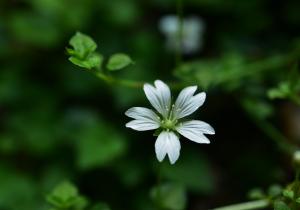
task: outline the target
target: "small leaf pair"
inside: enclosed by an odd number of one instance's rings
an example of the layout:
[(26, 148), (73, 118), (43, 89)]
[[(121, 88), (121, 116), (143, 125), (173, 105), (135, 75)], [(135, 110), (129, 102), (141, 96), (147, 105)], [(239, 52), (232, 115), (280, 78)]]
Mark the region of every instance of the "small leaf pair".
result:
[[(100, 69), (104, 59), (102, 55), (96, 52), (97, 46), (96, 42), (92, 38), (87, 35), (78, 32), (70, 39), (69, 43), (72, 48), (67, 48), (67, 53), (70, 55), (69, 60), (74, 64), (83, 68), (90, 69), (97, 68), (95, 69)], [(109, 71), (115, 71), (120, 70), (124, 68), (133, 63), (132, 59), (127, 55), (123, 53), (117, 53), (110, 56), (108, 61), (106, 67)]]

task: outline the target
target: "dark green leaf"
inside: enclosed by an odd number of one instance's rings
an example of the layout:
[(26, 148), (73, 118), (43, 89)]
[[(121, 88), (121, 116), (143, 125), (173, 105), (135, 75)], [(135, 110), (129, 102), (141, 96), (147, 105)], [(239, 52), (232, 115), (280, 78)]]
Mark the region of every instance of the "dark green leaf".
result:
[(89, 169), (95, 167), (100, 167), (121, 156), (126, 150), (126, 140), (122, 134), (115, 129), (108, 123), (104, 123), (99, 120), (93, 123), (88, 126), (84, 126), (75, 137), (77, 140), (77, 147), (78, 157), (77, 161), (78, 165), (81, 169)]
[(282, 187), (279, 185), (275, 184), (271, 186), (270, 186), (268, 190), (268, 195), (272, 197), (274, 197), (278, 196), (282, 194)]
[(162, 176), (167, 179), (183, 185), (189, 190), (209, 194), (214, 190), (214, 178), (212, 172), (210, 168), (210, 164), (204, 155), (201, 155), (198, 150), (197, 152), (193, 150), (181, 157), (176, 163), (176, 167), (164, 161), (162, 168), (161, 167), (162, 172)]
[(286, 205), (283, 201), (275, 201), (274, 204), (274, 210), (292, 210), (288, 207), (287, 203)]
[(186, 193), (185, 188), (181, 185), (176, 184), (172, 184), (168, 183), (170, 184), (166, 184), (159, 186), (161, 187), (156, 187), (151, 190), (151, 197), (156, 204), (160, 206), (160, 208), (164, 209), (173, 210), (184, 210), (186, 205)]

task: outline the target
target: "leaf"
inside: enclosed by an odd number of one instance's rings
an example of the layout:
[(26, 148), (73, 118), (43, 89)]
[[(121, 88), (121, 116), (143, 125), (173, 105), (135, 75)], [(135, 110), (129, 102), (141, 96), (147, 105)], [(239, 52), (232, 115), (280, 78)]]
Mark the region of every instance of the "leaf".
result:
[(126, 140), (123, 135), (116, 130), (108, 123), (101, 122), (99, 118), (97, 121), (92, 123), (85, 127), (83, 126), (82, 128), (75, 137), (77, 140), (77, 144), (76, 146), (78, 155), (77, 156), (77, 163), (79, 168), (85, 170), (93, 168), (100, 167), (105, 165), (124, 154), (126, 150)]
[(88, 205), (87, 201), (84, 197), (80, 196), (77, 189), (74, 185), (69, 182), (65, 181), (55, 187), (53, 191), (47, 196), (47, 201), (54, 206), (58, 208), (68, 208), (73, 207), (77, 209), (83, 209)]
[(109, 206), (107, 204), (103, 203), (99, 203), (95, 205), (89, 210), (110, 210)]
[(294, 197), (294, 192), (291, 190), (284, 190), (282, 193), (284, 197), (291, 199), (295, 198)]
[(99, 68), (101, 65), (103, 60), (103, 56), (99, 54), (95, 53), (93, 54), (92, 54), (86, 58), (84, 59), (86, 60), (81, 60), (78, 58), (73, 56), (68, 59), (74, 64), (81, 67), (89, 69), (95, 68)]
[(274, 210), (292, 210), (288, 207), (287, 203), (286, 205), (283, 201), (275, 201), (274, 204)]
[(151, 197), (156, 204), (160, 206), (160, 208), (164, 209), (173, 210), (184, 210), (186, 205), (186, 193), (185, 189), (182, 185), (167, 183), (169, 184), (165, 184), (158, 187), (154, 187), (151, 191)]
[(282, 187), (280, 185), (276, 184), (275, 184), (271, 186), (270, 186), (268, 190), (268, 195), (272, 197), (276, 197), (282, 194)]
[[(73, 48), (74, 49), (71, 54), (74, 56), (75, 54), (78, 58), (83, 59), (90, 54), (96, 50), (97, 46), (97, 45), (92, 38), (86, 35), (79, 32), (78, 32), (70, 39), (69, 43)], [(70, 53), (70, 50), (69, 51)]]
[(116, 54), (115, 54), (110, 57), (108, 62), (106, 66), (108, 70), (113, 71), (119, 70), (126, 67), (134, 62), (132, 60), (128, 55), (122, 53), (118, 53)]
[(74, 48), (70, 49), (72, 48), (67, 48), (67, 53), (70, 55), (69, 60), (74, 64), (81, 67), (88, 69), (96, 68), (100, 68), (103, 60), (103, 56), (95, 52), (97, 46), (93, 39), (90, 37), (86, 35), (79, 32), (77, 32), (70, 40), (69, 44)]
[(263, 189), (257, 188), (250, 190), (248, 194), (248, 197), (251, 199), (261, 199), (266, 197), (266, 196), (262, 190)]
[(207, 194), (211, 193), (214, 189), (214, 180), (212, 172), (210, 168), (210, 164), (204, 155), (200, 155), (199, 151), (195, 151), (191, 150), (186, 155), (182, 156), (178, 162), (177, 162), (175, 167), (167, 163), (163, 163), (161, 170), (162, 175), (165, 179), (170, 180), (183, 185), (189, 190), (196, 192), (199, 192)]
[(275, 99), (277, 98), (282, 99), (287, 97), (291, 94), (291, 90), (290, 85), (288, 82), (281, 82), (277, 88), (273, 88), (268, 91), (267, 93), (269, 98), (271, 99)]

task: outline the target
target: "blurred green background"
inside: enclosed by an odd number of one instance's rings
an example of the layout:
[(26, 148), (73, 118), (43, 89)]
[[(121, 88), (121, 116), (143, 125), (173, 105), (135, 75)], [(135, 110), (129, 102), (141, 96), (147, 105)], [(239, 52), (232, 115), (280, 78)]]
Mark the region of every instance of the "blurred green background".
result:
[[(153, 196), (157, 182), (158, 167), (161, 167), (162, 182), (166, 184), (167, 197), (165, 202), (172, 204), (167, 208), (175, 210), (203, 210), (218, 206), (246, 200), (248, 191), (256, 187), (266, 189), (275, 182), (284, 185), (293, 179), (293, 170), (290, 163), (290, 144), (299, 145), (299, 109), (296, 105), (299, 101), (299, 76), (293, 69), (300, 54), (300, 1), (296, 0), (184, 0), (184, 17), (193, 16), (201, 18), (205, 25), (203, 36), (203, 47), (195, 53), (184, 55), (184, 64), (175, 66), (174, 53), (165, 48), (166, 38), (158, 28), (160, 19), (166, 15), (176, 13), (176, 2), (172, 0), (112, 0), (108, 1), (94, 0), (0, 0), (0, 210), (46, 210), (51, 208), (45, 199), (58, 184), (66, 180), (70, 180), (89, 201), (88, 209), (100, 202), (94, 209), (105, 210), (104, 202), (112, 209), (148, 210), (156, 208)], [(187, 85), (195, 84), (207, 92), (207, 101), (193, 117), (207, 122), (215, 128), (217, 134), (210, 137), (211, 145), (197, 145), (181, 137), (182, 147), (180, 159), (173, 167), (166, 160), (162, 165), (157, 162), (154, 151), (155, 138), (151, 132), (135, 132), (125, 128), (126, 118), (123, 113), (132, 106), (150, 106), (141, 90), (108, 85), (87, 72), (73, 65), (68, 61), (65, 48), (77, 30), (90, 35), (97, 42), (99, 51), (106, 57), (116, 52), (124, 52), (131, 56), (135, 64), (121, 71), (111, 73), (116, 77), (151, 82), (156, 79), (183, 82)]]

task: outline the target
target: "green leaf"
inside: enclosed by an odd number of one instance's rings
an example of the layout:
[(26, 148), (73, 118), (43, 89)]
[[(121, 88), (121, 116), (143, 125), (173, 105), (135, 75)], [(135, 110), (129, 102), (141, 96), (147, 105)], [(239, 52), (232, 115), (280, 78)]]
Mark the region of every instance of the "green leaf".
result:
[(112, 127), (109, 123), (100, 121), (100, 119), (96, 119), (96, 121), (91, 123), (87, 126), (83, 126), (74, 138), (78, 141), (76, 145), (78, 155), (77, 156), (77, 163), (79, 168), (85, 170), (89, 169), (103, 166), (114, 160), (124, 154), (127, 146), (125, 137), (117, 130)]
[[(97, 45), (92, 38), (86, 35), (79, 32), (77, 32), (70, 40), (69, 44), (73, 47), (72, 55), (76, 55), (78, 58), (83, 59), (90, 54), (96, 50), (97, 46)], [(68, 50), (69, 52), (71, 51), (69, 50)]]
[(294, 197), (294, 192), (291, 190), (284, 190), (282, 193), (284, 197), (291, 199), (295, 198)]
[(84, 197), (80, 196), (77, 189), (74, 185), (69, 182), (65, 181), (55, 187), (53, 191), (47, 196), (47, 201), (54, 206), (58, 208), (68, 208), (73, 207), (77, 209), (82, 209), (86, 207), (87, 205), (87, 201)]
[(275, 184), (271, 186), (270, 186), (268, 190), (268, 195), (272, 197), (274, 197), (278, 196), (282, 194), (282, 187), (279, 185)]
[(94, 42), (92, 38), (79, 32), (77, 32), (70, 40), (69, 44), (74, 48), (70, 49), (72, 48), (67, 48), (67, 53), (70, 55), (69, 60), (74, 64), (81, 67), (88, 69), (96, 68), (100, 68), (103, 60), (103, 56), (95, 52), (95, 51), (97, 47), (96, 43)]
[(102, 55), (95, 53), (90, 55), (83, 60), (80, 59), (76, 57), (70, 57), (69, 60), (74, 64), (81, 67), (89, 69), (95, 68), (99, 68), (101, 66), (103, 59)]
[(110, 210), (109, 206), (107, 204), (103, 203), (99, 203), (95, 205), (89, 210)]
[(286, 205), (283, 201), (275, 201), (274, 204), (274, 210), (292, 210), (288, 207), (287, 203)]
[(261, 199), (266, 197), (266, 196), (263, 191), (259, 188), (254, 188), (256, 189), (251, 189), (253, 190), (249, 191), (248, 196), (250, 199)]
[(165, 184), (158, 187), (154, 187), (151, 191), (151, 197), (153, 201), (163, 209), (174, 210), (184, 210), (186, 206), (186, 193), (185, 189), (182, 185), (174, 184), (168, 183), (170, 184)]
[(268, 91), (267, 93), (269, 98), (271, 99), (275, 99), (277, 98), (282, 99), (288, 97), (291, 93), (290, 84), (287, 82), (281, 82), (277, 88), (273, 88)]
[(124, 68), (129, 65), (133, 63), (132, 59), (127, 55), (122, 53), (119, 53), (115, 54), (110, 57), (106, 67), (107, 67), (108, 70), (113, 71), (119, 70)]
[(300, 197), (298, 197), (295, 201), (298, 203), (300, 203)]
[(210, 164), (207, 158), (203, 155), (202, 155), (197, 151), (192, 150), (180, 158), (178, 162), (176, 162), (176, 167), (175, 167), (167, 162), (164, 162), (161, 169), (162, 177), (168, 180), (170, 180), (183, 185), (189, 190), (194, 192), (208, 194), (212, 193), (215, 187), (214, 185), (215, 181), (214, 182), (214, 177), (210, 168)]

